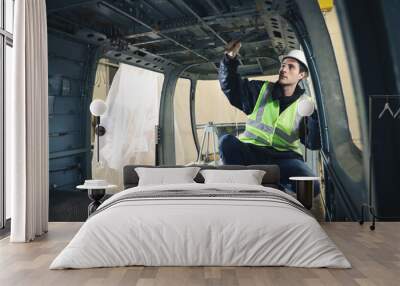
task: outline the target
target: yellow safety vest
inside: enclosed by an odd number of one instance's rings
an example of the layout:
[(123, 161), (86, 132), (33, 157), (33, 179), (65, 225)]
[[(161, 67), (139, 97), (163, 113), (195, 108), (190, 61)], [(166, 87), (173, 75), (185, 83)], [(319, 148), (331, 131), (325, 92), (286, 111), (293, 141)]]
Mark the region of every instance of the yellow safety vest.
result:
[(300, 122), (303, 117), (299, 115), (298, 108), (298, 104), (300, 100), (306, 98), (310, 100), (308, 96), (303, 95), (290, 105), (280, 114), (279, 100), (273, 100), (272, 95), (273, 83), (265, 82), (261, 89), (255, 106), (253, 111), (248, 117), (246, 124), (245, 132), (239, 138), (242, 142), (254, 144), (260, 146), (270, 146), (279, 151), (293, 151), (303, 155), (300, 146), (299, 130)]

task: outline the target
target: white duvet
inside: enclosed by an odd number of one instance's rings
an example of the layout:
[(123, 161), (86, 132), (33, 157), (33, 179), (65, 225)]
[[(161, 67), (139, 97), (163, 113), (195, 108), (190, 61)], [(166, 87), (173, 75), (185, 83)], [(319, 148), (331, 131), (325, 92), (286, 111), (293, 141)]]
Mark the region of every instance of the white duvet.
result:
[(181, 184), (173, 185), (137, 187), (126, 190), (111, 197), (100, 206), (103, 210), (88, 219), (72, 240), (50, 265), (50, 269), (103, 267), (135, 265), (158, 266), (271, 266), (316, 267), (351, 268), (350, 264), (313, 217), (288, 204), (256, 198), (208, 197), (157, 198), (125, 201), (113, 204), (119, 198), (133, 192), (180, 190), (202, 190), (212, 188), (222, 191), (240, 191), (260, 190), (283, 197), (299, 204), (295, 199), (277, 189), (251, 185), (225, 184)]

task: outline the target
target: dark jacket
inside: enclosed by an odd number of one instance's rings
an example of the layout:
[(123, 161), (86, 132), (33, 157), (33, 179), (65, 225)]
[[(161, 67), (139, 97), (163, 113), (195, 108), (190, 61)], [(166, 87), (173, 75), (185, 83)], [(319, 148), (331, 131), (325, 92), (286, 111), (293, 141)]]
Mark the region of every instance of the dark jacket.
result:
[[(237, 71), (239, 63), (237, 59), (230, 59), (226, 54), (220, 64), (218, 76), (221, 88), (231, 104), (241, 110), (248, 115), (252, 113), (264, 81), (243, 79), (240, 76)], [(318, 118), (318, 114), (315, 110), (311, 116), (307, 118), (307, 143), (305, 137), (305, 126), (304, 119), (301, 123), (300, 128), (300, 141), (308, 148), (312, 150), (317, 150), (321, 148), (320, 133)], [(297, 86), (293, 95), (289, 97), (283, 96), (279, 83), (275, 83), (273, 89), (272, 94), (273, 98), (279, 100), (280, 108), (280, 113), (303, 94), (304, 90)], [(294, 157), (299, 157), (297, 153), (290, 151)], [(277, 152), (277, 156), (279, 157), (279, 151), (272, 149)]]

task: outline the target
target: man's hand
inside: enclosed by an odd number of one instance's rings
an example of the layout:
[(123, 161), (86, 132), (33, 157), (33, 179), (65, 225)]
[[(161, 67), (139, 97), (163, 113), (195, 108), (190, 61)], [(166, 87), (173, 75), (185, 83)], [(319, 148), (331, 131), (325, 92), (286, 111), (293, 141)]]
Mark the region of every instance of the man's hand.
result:
[(232, 59), (236, 57), (239, 52), (240, 48), (241, 48), (241, 44), (240, 40), (233, 40), (229, 42), (225, 48), (225, 53)]

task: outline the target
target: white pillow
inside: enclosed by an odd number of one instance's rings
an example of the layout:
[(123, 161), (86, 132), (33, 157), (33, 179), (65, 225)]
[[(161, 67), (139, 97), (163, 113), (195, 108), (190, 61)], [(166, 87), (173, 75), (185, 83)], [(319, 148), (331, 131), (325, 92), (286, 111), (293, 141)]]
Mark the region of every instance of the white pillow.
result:
[(261, 185), (264, 176), (266, 172), (261, 170), (209, 170), (207, 169), (200, 172), (204, 178), (206, 183), (231, 183), (242, 184), (257, 185)]
[(137, 173), (139, 178), (138, 186), (156, 185), (173, 184), (194, 183), (194, 179), (200, 169), (199, 167), (165, 168), (154, 168), (138, 167), (134, 169)]

